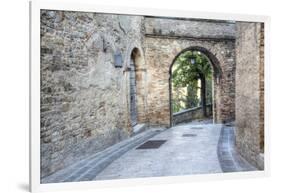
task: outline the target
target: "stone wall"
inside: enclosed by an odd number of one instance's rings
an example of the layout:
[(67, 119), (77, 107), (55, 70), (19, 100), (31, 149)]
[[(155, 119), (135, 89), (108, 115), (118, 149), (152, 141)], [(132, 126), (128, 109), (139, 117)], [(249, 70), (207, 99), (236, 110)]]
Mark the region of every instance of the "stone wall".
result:
[(263, 61), (263, 42), (262, 27), (261, 23), (237, 22), (236, 58), (236, 133), (236, 144), (240, 153), (250, 162), (261, 169), (263, 168), (263, 164), (260, 164), (260, 153), (263, 151), (261, 145), (261, 134), (263, 131), (263, 69), (264, 62)]
[(231, 21), (206, 20), (200, 19), (189, 19), (169, 18), (149, 17), (145, 17), (145, 31), (146, 35), (160, 35), (168, 37), (171, 36), (176, 37), (174, 36), (187, 38), (206, 39), (220, 39), (218, 40), (227, 39), (235, 39), (235, 22)]
[(147, 106), (148, 121), (151, 126), (170, 126), (170, 118), (171, 114), (170, 109), (170, 69), (173, 62), (178, 55), (189, 48), (194, 48), (206, 54), (212, 62), (213, 71), (217, 73), (214, 77), (214, 117), (216, 122), (222, 122), (233, 121), (235, 118), (235, 35), (235, 23), (231, 22), (224, 23), (220, 21), (206, 22), (175, 20), (160, 18), (150, 18), (145, 18), (145, 58), (147, 66), (147, 85), (148, 89)]
[(261, 27), (260, 44), (260, 146), (261, 152), (264, 152), (264, 104), (265, 100), (264, 95), (264, 25), (262, 22)]
[[(42, 10), (41, 15), (41, 177), (48, 175), (75, 162), (76, 161), (101, 150), (130, 136), (131, 130), (129, 112), (129, 100), (128, 96), (129, 74), (127, 69), (133, 48), (139, 49), (139, 54), (143, 55), (142, 44), (143, 19), (139, 16), (131, 16), (78, 12)], [(115, 53), (121, 53), (123, 62), (123, 68), (116, 68), (114, 57)], [(142, 102), (139, 106), (141, 115), (144, 108)], [(140, 62), (138, 68), (143, 70), (144, 63)], [(138, 79), (142, 77), (142, 73), (137, 73)]]
[[(183, 110), (179, 112), (175, 113), (173, 113), (173, 125), (176, 125), (180, 123), (187, 123), (193, 121), (191, 120), (202, 119), (204, 118), (202, 110), (202, 107), (199, 106), (199, 107), (192, 108)], [(212, 116), (212, 105), (207, 105), (207, 109), (206, 107), (207, 112), (207, 116), (210, 117)]]

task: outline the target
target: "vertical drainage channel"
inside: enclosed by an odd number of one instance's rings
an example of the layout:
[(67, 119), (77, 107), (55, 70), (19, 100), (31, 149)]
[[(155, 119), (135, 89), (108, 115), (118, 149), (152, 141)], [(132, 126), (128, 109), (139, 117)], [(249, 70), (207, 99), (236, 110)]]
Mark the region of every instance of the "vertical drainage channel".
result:
[(220, 136), (218, 144), (217, 153), (221, 168), (223, 172), (234, 172), (249, 171), (253, 171), (257, 170), (255, 167), (250, 164), (242, 157), (240, 155), (236, 150), (235, 147), (235, 142), (234, 127), (229, 127), (225, 125), (223, 125), (221, 131)]

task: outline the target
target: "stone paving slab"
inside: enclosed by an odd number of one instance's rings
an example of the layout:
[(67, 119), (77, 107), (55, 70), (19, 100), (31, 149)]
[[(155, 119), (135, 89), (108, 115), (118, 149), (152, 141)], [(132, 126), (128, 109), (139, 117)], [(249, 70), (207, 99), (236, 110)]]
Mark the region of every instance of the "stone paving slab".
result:
[[(201, 124), (196, 124), (204, 129), (194, 129), (194, 124), (186, 124), (173, 127), (151, 138), (150, 140), (168, 140), (157, 149), (147, 149), (143, 150), (137, 149), (132, 149), (109, 165), (106, 169), (96, 176), (95, 180), (120, 179), (146, 177), (171, 176), (194, 174), (219, 173), (222, 172), (217, 154), (217, 147), (221, 131), (222, 125), (209, 124), (199, 125)], [(189, 137), (182, 137), (186, 134), (194, 134), (197, 136)]]

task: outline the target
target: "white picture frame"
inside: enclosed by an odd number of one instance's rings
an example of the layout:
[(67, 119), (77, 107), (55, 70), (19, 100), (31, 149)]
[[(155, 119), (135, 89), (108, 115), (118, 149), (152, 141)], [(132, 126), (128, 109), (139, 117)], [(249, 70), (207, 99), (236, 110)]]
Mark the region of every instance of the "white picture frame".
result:
[[(270, 18), (267, 16), (218, 13), (196, 12), (192, 11), (178, 10), (146, 9), (135, 7), (118, 7), (102, 6), (89, 3), (90, 4), (79, 3), (79, 1), (71, 2), (32, 1), (30, 4), (30, 188), (31, 192), (38, 192), (60, 190), (67, 190), (91, 188), (116, 187), (132, 186), (148, 184), (156, 184), (179, 183), (191, 181), (203, 181), (247, 178), (264, 177), (270, 175), (270, 116), (269, 85), (270, 63), (270, 30)], [(106, 181), (74, 182), (47, 184), (40, 184), (40, 9), (63, 10), (76, 11), (97, 12), (121, 14), (136, 15), (166, 16), (175, 17), (209, 19), (224, 20), (246, 21), (257, 22), (264, 22), (265, 28), (265, 112), (264, 110), (265, 116), (265, 167), (264, 171), (247, 172), (237, 173), (206, 174), (202, 175), (194, 175), (171, 177), (160, 177), (133, 179)]]

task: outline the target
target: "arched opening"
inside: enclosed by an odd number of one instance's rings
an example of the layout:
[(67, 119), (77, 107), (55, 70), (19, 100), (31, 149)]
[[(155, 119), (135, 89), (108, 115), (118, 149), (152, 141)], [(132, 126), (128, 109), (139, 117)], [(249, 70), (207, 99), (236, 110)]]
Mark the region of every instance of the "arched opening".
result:
[(129, 92), (130, 90), (130, 117), (131, 125), (133, 126), (137, 125), (138, 121), (138, 117), (137, 102), (137, 90), (136, 71), (136, 64), (139, 56), (139, 52), (137, 48), (134, 48), (132, 52), (131, 51), (130, 64), (130, 76), (129, 74), (130, 79), (129, 81), (130, 87)]
[(221, 71), (219, 67), (217, 59), (209, 51), (204, 48), (198, 47), (191, 47), (180, 52), (175, 58), (170, 68), (170, 77), (169, 81), (170, 87), (170, 120), (171, 126), (184, 122), (189, 122), (196, 119), (205, 120), (216, 122), (216, 118), (217, 114), (216, 109), (216, 102), (217, 94), (216, 96), (217, 85), (220, 83)]

